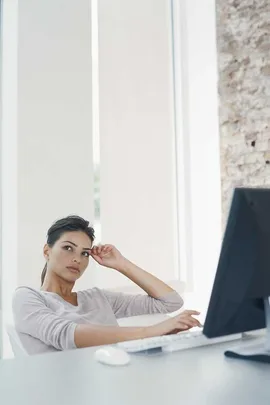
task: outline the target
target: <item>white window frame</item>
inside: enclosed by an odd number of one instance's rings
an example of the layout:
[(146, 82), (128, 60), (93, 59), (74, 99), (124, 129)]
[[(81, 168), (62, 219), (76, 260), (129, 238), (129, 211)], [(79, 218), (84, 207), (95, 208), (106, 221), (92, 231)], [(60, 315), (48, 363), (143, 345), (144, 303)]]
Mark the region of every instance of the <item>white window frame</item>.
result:
[[(221, 201), (221, 186), (219, 146), (218, 97), (218, 74), (216, 40), (216, 29), (215, 0), (171, 0), (172, 10), (172, 28), (175, 98), (175, 123), (177, 179), (179, 254), (180, 280), (185, 283), (185, 296), (186, 306), (197, 304), (205, 311), (207, 306), (218, 259), (221, 241), (222, 212)], [(205, 68), (200, 65), (191, 66), (198, 61), (197, 51), (201, 55), (205, 52), (210, 63)], [(210, 89), (205, 95), (211, 107), (205, 109), (205, 115), (201, 116), (202, 100), (208, 84)], [(196, 134), (194, 123), (202, 118), (205, 131)], [(195, 174), (197, 161), (198, 167), (205, 159), (207, 168), (202, 174), (199, 167)], [(202, 69), (202, 80), (198, 81), (196, 70)], [(202, 150), (200, 135), (204, 137), (204, 145), (210, 145)], [(195, 34), (198, 39), (198, 50), (194, 45)], [(208, 196), (202, 193), (204, 182)], [(191, 108), (192, 103), (195, 99), (195, 109)], [(196, 82), (196, 89), (190, 87)], [(214, 208), (209, 210), (208, 204)], [(202, 177), (207, 172), (207, 178)], [(213, 114), (207, 114), (210, 110)]]

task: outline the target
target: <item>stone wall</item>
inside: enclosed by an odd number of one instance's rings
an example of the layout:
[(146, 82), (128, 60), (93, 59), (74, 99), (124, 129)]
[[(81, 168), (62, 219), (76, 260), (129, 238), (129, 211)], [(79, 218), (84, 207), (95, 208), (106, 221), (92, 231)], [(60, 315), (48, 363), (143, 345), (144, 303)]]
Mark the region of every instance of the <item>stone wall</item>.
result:
[(226, 219), (233, 188), (237, 186), (270, 186), (270, 0), (216, 0), (217, 18), (217, 38), (219, 73), (221, 160), (222, 193), (223, 203), (224, 221)]

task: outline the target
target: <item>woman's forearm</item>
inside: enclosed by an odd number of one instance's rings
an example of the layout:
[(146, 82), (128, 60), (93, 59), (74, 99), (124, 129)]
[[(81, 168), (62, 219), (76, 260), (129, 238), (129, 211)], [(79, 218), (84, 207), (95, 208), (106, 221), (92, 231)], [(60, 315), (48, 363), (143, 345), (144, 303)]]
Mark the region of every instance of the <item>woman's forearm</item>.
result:
[(140, 287), (150, 296), (154, 298), (159, 298), (169, 293), (174, 291), (173, 289), (156, 277), (135, 265), (135, 264), (126, 259), (120, 265), (116, 270), (117, 270), (128, 278)]
[(189, 329), (195, 326), (201, 326), (198, 320), (193, 316), (200, 314), (196, 311), (184, 311), (184, 312), (172, 318), (169, 318), (163, 322), (146, 327), (129, 327), (89, 325), (77, 325), (75, 329), (75, 345), (79, 348), (112, 344), (124, 341), (133, 340), (150, 337), (166, 335), (166, 334), (173, 333)]
[(74, 338), (75, 344), (78, 348), (96, 346), (103, 345), (112, 344), (124, 341), (133, 340), (149, 337), (156, 336), (155, 328), (150, 327), (127, 327), (109, 326), (89, 325), (81, 324), (76, 326)]

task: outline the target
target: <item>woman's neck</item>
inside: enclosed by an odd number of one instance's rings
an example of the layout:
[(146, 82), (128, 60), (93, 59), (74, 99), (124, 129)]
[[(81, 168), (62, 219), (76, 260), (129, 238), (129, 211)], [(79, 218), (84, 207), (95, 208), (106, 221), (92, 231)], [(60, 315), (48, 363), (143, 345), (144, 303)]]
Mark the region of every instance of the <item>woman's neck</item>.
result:
[(48, 274), (45, 278), (44, 282), (41, 288), (42, 291), (52, 292), (57, 294), (63, 297), (68, 297), (74, 294), (72, 291), (73, 288), (75, 283), (71, 283), (64, 280), (57, 276)]

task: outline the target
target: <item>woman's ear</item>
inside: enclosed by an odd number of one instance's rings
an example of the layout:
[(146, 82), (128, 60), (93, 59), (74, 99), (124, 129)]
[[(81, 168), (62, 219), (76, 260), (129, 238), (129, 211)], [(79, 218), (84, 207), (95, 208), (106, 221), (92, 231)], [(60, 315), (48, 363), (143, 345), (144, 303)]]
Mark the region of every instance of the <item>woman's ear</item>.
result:
[(45, 244), (43, 250), (43, 254), (46, 261), (50, 260), (49, 259), (49, 254), (50, 248), (48, 244)]

